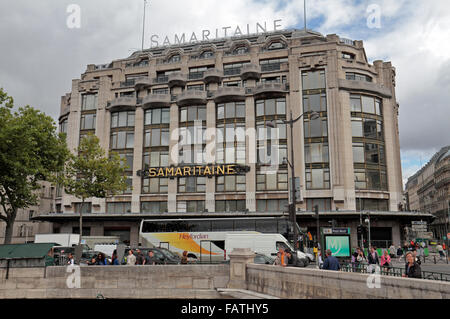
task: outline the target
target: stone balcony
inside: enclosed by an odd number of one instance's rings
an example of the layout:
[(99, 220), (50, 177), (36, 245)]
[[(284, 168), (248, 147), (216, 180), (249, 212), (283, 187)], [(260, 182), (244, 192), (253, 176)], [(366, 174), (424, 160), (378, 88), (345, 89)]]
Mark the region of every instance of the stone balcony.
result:
[(370, 82), (354, 80), (339, 79), (339, 89), (343, 90), (354, 91), (362, 91), (379, 95), (386, 98), (391, 98), (392, 96), (390, 89), (379, 84)]
[(223, 76), (223, 71), (222, 71), (218, 69), (214, 68), (213, 69), (209, 69), (205, 71), (203, 75), (203, 79), (206, 84), (213, 83), (220, 83), (221, 80)]
[(140, 90), (150, 86), (150, 79), (147, 77), (141, 77), (136, 79), (134, 85), (136, 90)]
[(136, 98), (134, 97), (118, 97), (107, 103), (107, 109), (110, 110), (118, 110), (116, 109), (125, 110), (134, 109), (136, 106)]
[(254, 79), (256, 80), (260, 78), (261, 74), (261, 68), (259, 65), (253, 64), (247, 64), (249, 65), (244, 65), (241, 69), (240, 75), (243, 81), (244, 80), (250, 79)]
[(171, 103), (171, 98), (170, 94), (149, 94), (143, 98), (142, 101), (142, 105), (145, 110), (145, 108), (156, 107), (169, 107)]
[(217, 104), (218, 103), (225, 101), (234, 101), (245, 100), (245, 88), (241, 87), (219, 87), (216, 91), (212, 92), (214, 93), (214, 100)]
[(187, 76), (186, 75), (179, 72), (177, 72), (168, 75), (168, 83), (169, 87), (180, 86), (182, 87), (186, 85), (187, 80)]
[(260, 83), (254, 88), (253, 89), (253, 94), (256, 95), (280, 95), (284, 94), (289, 91), (287, 84), (283, 83)]
[(181, 106), (197, 104), (206, 104), (207, 102), (207, 92), (205, 91), (193, 90), (187, 90), (177, 95), (177, 104)]

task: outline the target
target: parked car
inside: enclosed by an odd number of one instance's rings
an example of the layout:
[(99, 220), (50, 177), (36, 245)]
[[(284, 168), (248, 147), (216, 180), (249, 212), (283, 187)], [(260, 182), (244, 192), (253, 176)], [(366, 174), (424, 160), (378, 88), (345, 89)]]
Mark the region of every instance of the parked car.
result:
[(263, 254), (258, 254), (258, 252), (254, 258), (254, 263), (259, 264), (267, 264), (272, 265), (274, 263), (274, 259), (267, 256)]
[[(160, 264), (180, 264), (181, 260), (181, 257), (175, 254), (169, 250), (165, 248), (161, 248), (154, 247), (150, 248), (139, 248), (144, 256), (144, 257), (148, 256), (148, 251), (153, 251), (155, 259), (158, 261), (155, 263)], [(124, 257), (122, 261), (122, 264), (126, 264), (126, 256), (128, 256), (128, 251), (129, 253), (130, 248), (126, 248), (125, 250)], [(136, 249), (133, 249), (134, 254), (136, 255)]]

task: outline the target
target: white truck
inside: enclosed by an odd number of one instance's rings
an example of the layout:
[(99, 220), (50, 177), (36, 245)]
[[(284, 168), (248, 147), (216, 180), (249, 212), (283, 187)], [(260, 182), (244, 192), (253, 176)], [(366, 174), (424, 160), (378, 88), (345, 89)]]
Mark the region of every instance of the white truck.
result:
[(60, 233), (58, 234), (37, 234), (36, 233), (34, 242), (37, 243), (55, 243), (61, 245), (59, 246), (68, 247), (72, 247), (73, 245), (77, 245), (79, 241), (79, 234), (64, 234)]
[[(225, 238), (225, 249), (227, 253), (227, 260), (228, 258), (228, 254), (232, 253), (234, 248), (250, 248), (253, 252), (257, 253), (262, 254), (271, 258), (276, 258), (277, 253), (280, 247), (293, 251), (293, 249), (290, 244), (283, 235), (279, 234), (269, 234), (266, 233), (262, 234), (227, 234)], [(307, 266), (309, 264), (309, 260), (306, 254), (300, 251), (297, 251), (297, 257), (303, 266)]]

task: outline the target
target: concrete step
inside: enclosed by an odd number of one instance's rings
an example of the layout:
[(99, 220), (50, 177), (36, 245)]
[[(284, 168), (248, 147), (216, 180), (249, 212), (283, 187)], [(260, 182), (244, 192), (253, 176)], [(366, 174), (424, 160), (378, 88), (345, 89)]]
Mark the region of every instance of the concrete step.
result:
[(222, 296), (226, 297), (230, 297), (236, 299), (280, 299), (280, 298), (269, 295), (259, 293), (248, 290), (240, 289), (239, 289), (217, 288), (217, 290)]

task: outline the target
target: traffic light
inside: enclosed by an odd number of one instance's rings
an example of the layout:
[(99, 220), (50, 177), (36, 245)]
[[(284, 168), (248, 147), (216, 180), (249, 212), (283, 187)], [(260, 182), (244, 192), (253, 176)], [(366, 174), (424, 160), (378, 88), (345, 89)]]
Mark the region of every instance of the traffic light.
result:
[(357, 226), (357, 233), (359, 237), (363, 232), (363, 224), (362, 226), (361, 224)]

